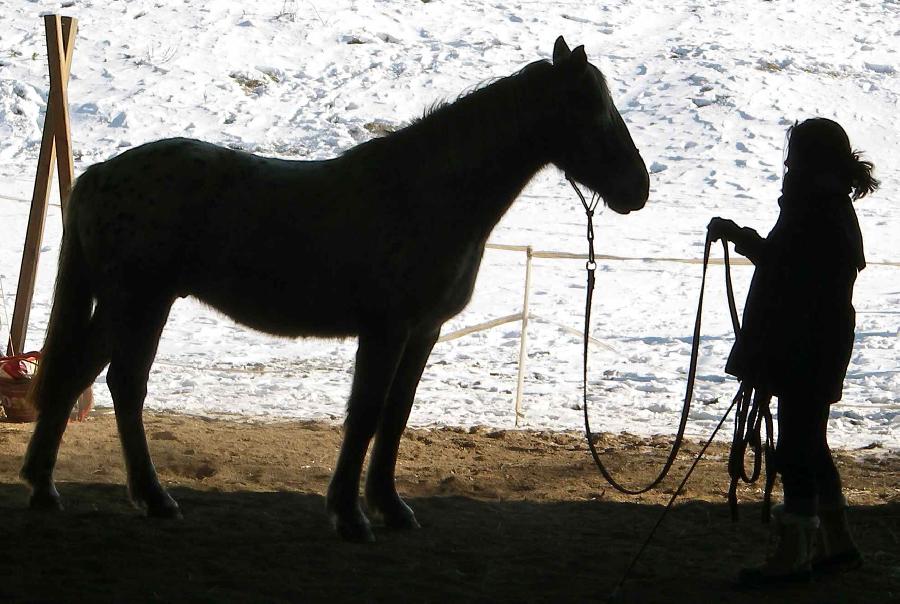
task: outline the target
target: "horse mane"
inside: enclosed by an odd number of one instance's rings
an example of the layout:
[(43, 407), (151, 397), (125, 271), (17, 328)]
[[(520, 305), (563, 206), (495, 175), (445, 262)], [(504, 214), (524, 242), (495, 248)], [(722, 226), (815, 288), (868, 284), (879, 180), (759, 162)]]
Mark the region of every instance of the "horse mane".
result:
[[(499, 144), (521, 134), (523, 129), (532, 127), (531, 123), (523, 123), (522, 118), (529, 110), (536, 111), (545, 105), (547, 86), (540, 86), (540, 81), (547, 81), (553, 66), (548, 60), (540, 60), (529, 64), (513, 74), (489, 80), (463, 92), (452, 101), (440, 100), (427, 107), (422, 116), (399, 130), (357, 145), (344, 153), (344, 157), (362, 160), (363, 155), (379, 166), (379, 179), (384, 183), (392, 173), (399, 177), (409, 177), (404, 168), (415, 166), (415, 170), (447, 174), (448, 170), (462, 176), (487, 156), (497, 150)], [(380, 163), (377, 156), (383, 154), (385, 158)], [(498, 158), (492, 156), (491, 160), (497, 162)]]

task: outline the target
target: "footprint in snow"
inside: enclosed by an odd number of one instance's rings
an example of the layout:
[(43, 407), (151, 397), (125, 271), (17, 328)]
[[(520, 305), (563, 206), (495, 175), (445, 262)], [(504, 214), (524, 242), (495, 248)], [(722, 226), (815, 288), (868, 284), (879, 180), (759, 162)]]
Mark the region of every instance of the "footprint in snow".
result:
[(887, 75), (892, 75), (896, 73), (896, 69), (892, 65), (882, 64), (878, 64), (866, 62), (864, 64), (867, 69), (876, 73)]

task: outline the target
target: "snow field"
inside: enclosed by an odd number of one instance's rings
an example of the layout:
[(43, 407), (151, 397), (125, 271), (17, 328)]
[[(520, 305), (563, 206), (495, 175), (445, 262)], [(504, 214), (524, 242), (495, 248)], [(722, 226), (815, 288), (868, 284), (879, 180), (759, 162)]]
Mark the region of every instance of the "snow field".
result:
[[(589, 3), (565, 2), (272, 2), (83, 0), (60, 11), (80, 19), (69, 95), (77, 171), (143, 142), (170, 136), (188, 136), (267, 155), (298, 159), (324, 159), (420, 115), (431, 104), (549, 56), (554, 38), (563, 33), (571, 45), (585, 44), (589, 57), (607, 76), (614, 98), (651, 172), (652, 190), (646, 210), (624, 217), (606, 211), (596, 220), (598, 253), (640, 257), (700, 258), (706, 223), (717, 214), (766, 232), (776, 219), (785, 131), (794, 120), (816, 115), (837, 119), (876, 166), (883, 189), (857, 205), (869, 261), (900, 261), (896, 234), (900, 160), (895, 152), (900, 114), (900, 5), (894, 1), (759, 2), (678, 0)], [(355, 342), (278, 339), (251, 331), (186, 299), (175, 304), (152, 375), (148, 408), (270, 418), (340, 418), (349, 388)], [(600, 263), (592, 334), (611, 348), (592, 347), (591, 396), (597, 430), (671, 434), (681, 405), (700, 276), (698, 265), (636, 260)], [(0, 274), (11, 313), (28, 210), (28, 199), (40, 140), (48, 83), (41, 12), (61, 10), (59, 2), (0, 0)], [(861, 274), (856, 286), (857, 338), (842, 403), (832, 408), (832, 444), (900, 448), (900, 373), (897, 366), (900, 267), (872, 264)], [(584, 290), (583, 262), (535, 259), (531, 297), (533, 319), (529, 325), (524, 427), (571, 430), (580, 426), (580, 338), (554, 325), (581, 328)], [(410, 424), (513, 426), (519, 329), (514, 323), (437, 346), (421, 383)], [(554, 168), (541, 172), (497, 228), (491, 241), (584, 253), (584, 218), (579, 202)], [(722, 371), (732, 341), (720, 266), (710, 271), (691, 434), (707, 435), (730, 401), (737, 384)], [(525, 254), (488, 250), (472, 303), (445, 331), (517, 312), (522, 302)], [(39, 347), (48, 315), (60, 232), (58, 207), (50, 208), (28, 345)], [(742, 301), (752, 271), (734, 267), (737, 296)], [(96, 389), (100, 405), (112, 404), (103, 386)]]

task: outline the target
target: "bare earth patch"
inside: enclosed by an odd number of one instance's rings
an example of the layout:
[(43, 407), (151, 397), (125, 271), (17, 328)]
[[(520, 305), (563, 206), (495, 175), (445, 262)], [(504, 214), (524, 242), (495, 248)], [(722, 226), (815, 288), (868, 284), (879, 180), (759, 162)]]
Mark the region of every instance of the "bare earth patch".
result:
[[(61, 514), (30, 513), (24, 508), (28, 493), (15, 477), (32, 427), (0, 423), (0, 539), (6, 554), (0, 568), (0, 601), (258, 601), (571, 602), (606, 599), (699, 447), (691, 443), (660, 492), (634, 498), (616, 495), (597, 474), (583, 440), (577, 434), (454, 429), (410, 430), (404, 436), (398, 468), (398, 487), (415, 510), (423, 530), (397, 533), (376, 527), (377, 544), (357, 545), (340, 542), (328, 527), (323, 497), (341, 438), (339, 426), (308, 422), (261, 424), (164, 414), (146, 414), (147, 434), (160, 475), (183, 507), (183, 521), (149, 521), (127, 504), (119, 444), (112, 415), (100, 413), (83, 423), (70, 425), (62, 446), (57, 477), (66, 508)], [(723, 446), (715, 446), (697, 469), (679, 505), (671, 512), (620, 596), (623, 602), (756, 602), (760, 600), (803, 602), (887, 602), (900, 600), (900, 455), (874, 451), (842, 452), (838, 460), (852, 504), (852, 520), (867, 561), (860, 571), (766, 594), (737, 591), (731, 582), (739, 566), (762, 558), (767, 530), (759, 523), (759, 490), (742, 491), (742, 520), (732, 525), (724, 499), (727, 485)], [(600, 441), (613, 469), (633, 482), (644, 482), (656, 472), (667, 451), (668, 440), (606, 435)]]

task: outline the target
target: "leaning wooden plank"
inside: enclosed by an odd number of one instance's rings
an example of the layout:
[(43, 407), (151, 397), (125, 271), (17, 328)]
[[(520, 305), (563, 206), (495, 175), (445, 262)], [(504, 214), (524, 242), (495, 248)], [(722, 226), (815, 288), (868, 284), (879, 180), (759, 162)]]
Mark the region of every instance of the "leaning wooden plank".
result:
[(71, 134), (67, 95), (67, 85), (75, 34), (77, 29), (77, 22), (70, 18), (61, 19), (59, 15), (46, 15), (44, 19), (47, 36), (50, 78), (51, 84), (48, 105), (53, 110), (48, 113), (48, 117), (52, 117), (57, 149), (57, 164), (59, 175), (59, 185), (61, 205), (64, 213), (74, 179), (74, 169), (71, 145)]
[(33, 294), (41, 243), (43, 236), (46, 214), (53, 174), (52, 166), (55, 162), (56, 153), (52, 123), (48, 116), (45, 120), (36, 176), (25, 240), (12, 320), (10, 327), (10, 339), (7, 354), (12, 355), (24, 352), (25, 341)]
[[(54, 103), (48, 101), (43, 130), (42, 139), (18, 283), (7, 353), (12, 354), (24, 352), (28, 323), (33, 296), (38, 263), (53, 175), (53, 167), (57, 160), (57, 133), (58, 121), (55, 116)], [(72, 60), (77, 21), (68, 17), (62, 18), (61, 33), (57, 30), (58, 21), (47, 15), (44, 22), (48, 29), (48, 51), (51, 80), (51, 99), (54, 85), (54, 60), (59, 63), (59, 55), (51, 50), (52, 40), (60, 39), (63, 48), (65, 57), (57, 71), (57, 77), (64, 82), (68, 79)], [(65, 186), (61, 178), (60, 194), (63, 202), (68, 198), (73, 175), (69, 131), (65, 133), (67, 160), (61, 160), (61, 176), (66, 168), (67, 179)]]

